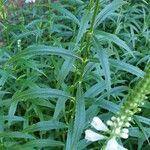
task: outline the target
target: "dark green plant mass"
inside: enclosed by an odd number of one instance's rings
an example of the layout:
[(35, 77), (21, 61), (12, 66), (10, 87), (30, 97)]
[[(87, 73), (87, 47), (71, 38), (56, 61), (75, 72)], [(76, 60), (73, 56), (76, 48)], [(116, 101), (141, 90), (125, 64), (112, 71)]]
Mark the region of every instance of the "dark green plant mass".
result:
[(150, 4), (149, 0), (142, 0), (138, 1), (132, 0), (32, 0), (18, 0), (12, 1), (4, 0), (0, 2), (0, 150), (98, 150), (102, 149), (109, 150), (150, 150), (149, 140), (150, 136), (150, 104), (149, 100), (150, 88), (150, 66), (149, 62), (150, 58)]

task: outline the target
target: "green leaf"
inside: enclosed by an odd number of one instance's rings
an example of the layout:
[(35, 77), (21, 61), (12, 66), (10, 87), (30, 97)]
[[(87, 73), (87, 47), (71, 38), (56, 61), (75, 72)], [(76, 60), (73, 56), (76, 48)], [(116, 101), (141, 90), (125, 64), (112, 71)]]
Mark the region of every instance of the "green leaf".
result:
[(101, 64), (104, 74), (107, 87), (107, 91), (110, 92), (111, 88), (111, 76), (109, 64), (108, 57), (108, 53), (107, 55), (106, 49), (104, 49), (98, 44), (98, 40), (96, 38), (94, 44), (95, 45), (95, 49), (98, 55), (98, 58), (101, 63)]
[(75, 119), (74, 124), (73, 135), (72, 148), (70, 149), (75, 149), (77, 148), (77, 144), (79, 141), (81, 137), (81, 135), (83, 131), (85, 124), (85, 115), (86, 117), (85, 110), (85, 105), (83, 95), (81, 83), (80, 82), (77, 89), (76, 100), (76, 108)]
[(27, 100), (30, 102), (35, 105), (43, 106), (51, 108), (52, 108), (56, 107), (51, 103), (49, 103), (51, 102), (43, 99), (39, 99), (37, 98), (35, 99)]
[(42, 121), (32, 125), (24, 129), (24, 132), (29, 132), (42, 131), (46, 131), (54, 129), (59, 129), (66, 128), (66, 125), (64, 123), (53, 120), (49, 120), (51, 121)]
[(135, 115), (135, 116), (139, 121), (148, 125), (150, 125), (150, 119), (142, 116)]
[(2, 85), (3, 86), (6, 82), (9, 77), (9, 73), (6, 71), (0, 69), (0, 90)]
[(59, 72), (58, 77), (57, 76), (59, 86), (63, 83), (65, 79), (71, 70), (73, 66), (74, 60), (70, 58), (69, 58), (65, 60)]
[(96, 20), (94, 26), (95, 28), (100, 24), (107, 18), (111, 15), (112, 15), (112, 13), (118, 9), (118, 8), (124, 4), (124, 1), (122, 0), (115, 0), (108, 5), (106, 5), (106, 7), (100, 11), (101, 12), (97, 15)]
[(17, 132), (8, 132), (4, 131), (6, 132), (0, 132), (0, 137), (2, 137), (9, 138), (7, 137), (12, 138), (17, 138), (22, 139), (20, 138), (27, 139), (34, 139), (36, 138), (31, 135), (26, 133), (15, 131)]
[[(138, 127), (131, 127), (133, 128), (129, 128), (129, 135), (133, 137), (142, 138), (144, 138), (144, 136), (142, 132), (140, 131)], [(148, 128), (144, 127), (143, 129), (149, 139), (150, 136), (150, 128)], [(146, 141), (146, 138), (145, 139)]]
[(20, 121), (24, 121), (26, 120), (22, 117), (18, 116), (0, 116), (0, 120), (7, 120), (11, 119), (11, 121), (16, 121), (14, 122)]
[(64, 146), (64, 144), (62, 142), (49, 139), (36, 139), (38, 140), (34, 140), (30, 141), (23, 145), (23, 146), (36, 147), (40, 148), (49, 147), (57, 147)]
[(26, 31), (18, 35), (13, 35), (13, 40), (12, 44), (16, 42), (16, 41), (21, 39), (24, 38), (28, 38), (30, 36), (36, 36), (34, 37), (39, 36), (40, 36), (42, 32), (42, 30), (35, 30), (31, 31)]
[(57, 119), (57, 118), (59, 115), (59, 113), (60, 115), (62, 111), (65, 110), (65, 104), (67, 100), (66, 98), (59, 98), (57, 101), (55, 108), (54, 114), (53, 118), (56, 119)]
[(19, 93), (14, 94), (13, 99), (16, 100), (20, 100), (18, 101), (24, 100), (36, 98), (43, 98), (45, 99), (53, 97), (51, 98), (57, 98), (61, 97), (65, 98), (63, 97), (67, 98), (71, 98), (69, 94), (66, 92), (60, 90), (48, 88), (33, 88), (35, 89), (31, 89), (21, 92), (17, 92)]
[(142, 138), (143, 138), (143, 134), (139, 129), (138, 127), (131, 127), (133, 128), (129, 128), (129, 135), (133, 137)]
[(143, 126), (136, 116), (134, 116), (134, 119), (137, 124), (141, 130), (143, 134), (147, 140), (150, 145), (150, 143), (148, 137), (145, 131)]
[(88, 64), (84, 67), (84, 71), (82, 76), (85, 77), (91, 72), (91, 70), (95, 68), (97, 64), (92, 62), (88, 62), (90, 63), (86, 63)]
[(78, 19), (77, 19), (75, 15), (74, 15), (69, 11), (63, 7), (63, 6), (58, 3), (55, 4), (54, 2), (52, 5), (52, 8), (67, 16), (70, 20), (75, 22), (75, 23), (79, 25), (80, 23)]
[(17, 53), (14, 57), (12, 57), (11, 61), (15, 61), (21, 57), (25, 57), (29, 58), (34, 56), (45, 55), (54, 55), (63, 56), (67, 56), (73, 58), (79, 59), (82, 60), (82, 58), (81, 58), (72, 52), (63, 48), (60, 48), (48, 46), (42, 45), (33, 45), (28, 47), (22, 51)]
[(71, 150), (72, 144), (74, 139), (73, 138), (73, 119), (70, 120), (72, 121), (70, 121), (67, 133), (67, 138), (66, 143), (65, 150)]
[(100, 41), (112, 42), (119, 46), (120, 47), (124, 49), (128, 52), (133, 56), (133, 53), (131, 49), (126, 43), (126, 42), (120, 39), (117, 35), (109, 33), (102, 31), (95, 31), (95, 37)]
[(77, 146), (77, 150), (85, 150), (87, 146), (91, 144), (93, 142), (88, 141), (88, 143), (86, 139), (83, 139), (82, 141), (81, 139)]
[(76, 44), (78, 44), (82, 38), (84, 34), (87, 30), (89, 21), (90, 21), (90, 16), (91, 16), (89, 11), (85, 12), (85, 13), (81, 19), (81, 21), (79, 29), (78, 34), (76, 38)]
[[(128, 91), (129, 88), (126, 86), (119, 86), (117, 87), (111, 88), (110, 93), (109, 94), (113, 96), (116, 97), (116, 96), (120, 96), (125, 95), (121, 92)], [(103, 99), (109, 96), (108, 95), (107, 93), (105, 93), (101, 95), (98, 99)]]
[(106, 89), (106, 86), (105, 81), (100, 81), (102, 82), (97, 83), (92, 86), (84, 93), (84, 97), (94, 97), (98, 95)]
[(9, 116), (8, 120), (9, 126), (13, 120), (17, 107), (18, 103), (18, 101), (13, 101), (10, 106), (8, 114), (8, 118)]
[(115, 66), (116, 68), (117, 66), (117, 69), (126, 71), (130, 73), (139, 77), (143, 77), (144, 76), (144, 72), (140, 69), (139, 68), (132, 65), (119, 60), (111, 59), (109, 61), (111, 65)]
[(114, 103), (110, 101), (102, 99), (97, 99), (96, 103), (94, 103), (100, 106), (100, 107), (109, 111), (115, 113), (119, 111), (120, 107)]
[[(17, 145), (9, 147), (8, 146), (7, 150), (35, 150), (33, 147), (21, 145), (19, 145), (15, 146)], [(5, 149), (4, 148), (4, 150), (5, 150)]]

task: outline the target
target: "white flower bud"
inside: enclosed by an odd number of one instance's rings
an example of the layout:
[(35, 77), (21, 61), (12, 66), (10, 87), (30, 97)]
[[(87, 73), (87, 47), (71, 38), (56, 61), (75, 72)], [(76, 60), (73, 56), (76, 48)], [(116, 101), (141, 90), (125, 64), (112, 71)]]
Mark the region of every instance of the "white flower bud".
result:
[(130, 117), (128, 117), (128, 121), (131, 121), (133, 119)]
[(116, 118), (118, 122), (120, 122), (120, 118), (118, 117)]
[(127, 121), (125, 124), (126, 127), (129, 127), (130, 125), (129, 121), (128, 123)]
[(127, 139), (128, 138), (128, 134), (126, 133), (121, 133), (120, 135), (122, 138)]
[(126, 117), (127, 116), (121, 116), (121, 120), (124, 120)]
[(20, 48), (21, 46), (21, 40), (19, 40), (21, 39), (17, 40), (17, 47)]
[(141, 102), (142, 107), (144, 104), (144, 102)]
[(131, 103), (130, 106), (133, 107), (137, 107), (139, 105), (136, 103)]
[(122, 131), (125, 133), (129, 133), (129, 130), (127, 128), (123, 128)]
[(118, 134), (116, 135), (120, 134), (120, 130), (121, 132), (120, 128), (116, 128), (115, 130), (115, 134)]
[(113, 116), (111, 118), (112, 121), (116, 120), (116, 118), (117, 117)]
[(109, 120), (106, 122), (108, 124), (106, 125), (113, 126), (113, 122)]
[(121, 127), (122, 126), (124, 122), (122, 121), (121, 121), (117, 124)]
[(85, 133), (85, 139), (89, 141), (93, 141), (92, 142), (100, 140), (106, 138), (102, 135), (94, 132), (95, 131), (90, 130), (86, 130)]
[(97, 117), (94, 117), (91, 123), (91, 126), (95, 128), (96, 130), (101, 131), (108, 131), (108, 127), (101, 121), (102, 120)]

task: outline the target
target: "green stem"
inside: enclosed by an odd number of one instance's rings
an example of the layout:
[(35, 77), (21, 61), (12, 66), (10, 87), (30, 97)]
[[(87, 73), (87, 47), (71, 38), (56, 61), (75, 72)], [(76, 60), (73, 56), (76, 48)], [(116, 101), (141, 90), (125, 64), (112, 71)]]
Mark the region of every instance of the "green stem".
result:
[(99, 0), (96, 0), (95, 7), (92, 19), (90, 30), (90, 32), (93, 32), (95, 20), (96, 20), (96, 17), (98, 13), (99, 9)]
[(96, 1), (93, 14), (90, 28), (88, 32), (87, 33), (86, 44), (85, 51), (87, 52), (86, 57), (90, 56), (89, 55), (90, 48), (91, 44), (92, 34), (93, 36), (94, 25), (96, 18), (97, 15), (99, 10), (99, 0), (96, 0)]
[[(94, 8), (93, 16), (92, 17), (90, 29), (85, 33), (81, 40), (80, 51), (81, 53), (83, 50), (83, 60), (82, 64), (79, 64), (80, 69), (81, 71), (78, 78), (77, 72), (76, 74), (72, 84), (73, 86), (72, 92), (73, 96), (75, 94), (74, 91), (76, 91), (77, 86), (76, 88), (77, 83), (81, 82), (82, 84), (83, 80), (83, 75), (85, 66), (86, 66), (89, 55), (89, 53), (91, 45), (91, 41), (94, 28), (94, 24), (96, 19), (97, 13), (98, 15), (99, 5), (99, 0), (96, 0)], [(93, 6), (94, 1), (92, 0), (90, 0), (88, 7), (88, 8), (90, 12)], [(72, 109), (72, 113), (73, 117), (75, 112), (75, 108), (74, 110), (75, 106), (74, 104), (73, 108), (71, 108), (71, 101), (68, 108), (71, 109)], [(67, 120), (68, 118), (70, 116), (67, 116)], [(86, 42), (86, 46), (85, 44)]]

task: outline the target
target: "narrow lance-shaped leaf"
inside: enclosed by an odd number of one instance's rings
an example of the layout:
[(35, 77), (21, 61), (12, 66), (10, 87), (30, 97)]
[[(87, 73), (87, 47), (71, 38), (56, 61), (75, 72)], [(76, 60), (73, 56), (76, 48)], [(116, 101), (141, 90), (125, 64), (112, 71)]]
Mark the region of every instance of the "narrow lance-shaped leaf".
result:
[(139, 121), (148, 125), (150, 125), (150, 118), (148, 118), (141, 116), (135, 115), (135, 116)]
[(106, 85), (104, 81), (100, 81), (102, 82), (97, 83), (92, 86), (84, 93), (84, 97), (95, 97), (96, 96), (106, 89)]
[(29, 37), (30, 36), (35, 36), (36, 38), (37, 35), (41, 35), (42, 31), (43, 30), (34, 30), (32, 31), (27, 31), (22, 33), (18, 35), (13, 35), (13, 39), (12, 44), (16, 42), (17, 40)]
[(57, 147), (64, 146), (64, 144), (62, 142), (54, 140), (48, 139), (38, 139), (30, 141), (23, 145), (24, 146), (37, 147), (41, 148), (48, 147)]
[(43, 98), (45, 99), (53, 97), (53, 98), (57, 98), (62, 97), (71, 98), (71, 97), (68, 93), (61, 90), (54, 89), (48, 88), (33, 88), (35, 89), (30, 89), (22, 92), (16, 93), (13, 97), (14, 100), (21, 100), (19, 101), (24, 100), (36, 98)]
[(123, 0), (115, 0), (112, 2), (103, 9), (102, 9), (98, 15), (97, 14), (96, 20), (94, 26), (95, 28), (100, 24), (108, 17), (121, 6), (125, 3), (124, 2)]
[(8, 124), (10, 125), (13, 120), (17, 107), (18, 103), (18, 101), (13, 101), (10, 106), (8, 114)]
[(21, 57), (25, 57), (29, 58), (34, 56), (45, 55), (56, 55), (65, 57), (67, 56), (73, 58), (79, 59), (82, 60), (82, 58), (81, 58), (75, 54), (76, 53), (70, 51), (63, 48), (51, 47), (52, 46), (38, 45), (33, 45), (28, 47), (22, 51), (18, 53), (13, 57), (12, 58), (10, 61), (14, 61), (20, 58)]
[(42, 121), (32, 125), (24, 129), (24, 132), (29, 132), (42, 131), (46, 131), (54, 129), (59, 129), (66, 128), (66, 125), (64, 123), (56, 121), (57, 120), (51, 120), (49, 121)]
[(67, 135), (67, 139), (66, 143), (65, 150), (70, 150), (72, 146), (72, 143), (74, 139), (73, 138), (73, 120), (72, 118), (69, 124), (68, 130), (67, 133), (68, 131)]
[(57, 101), (55, 108), (55, 109), (53, 117), (54, 119), (58, 119), (57, 118), (59, 115), (59, 113), (60, 115), (63, 110), (65, 111), (65, 104), (67, 100), (66, 98), (59, 98)]
[(25, 101), (29, 99), (41, 98), (45, 99), (52, 98), (50, 97), (55, 98), (72, 98), (68, 93), (60, 90), (48, 88), (33, 88), (35, 89), (30, 89), (22, 92), (18, 92), (13, 95), (13, 102), (12, 102), (10, 107), (9, 110), (9, 124), (11, 123), (12, 119), (11, 119), (14, 115), (16, 111), (17, 107), (19, 101)]
[(82, 38), (84, 34), (87, 30), (89, 21), (90, 21), (90, 12), (89, 11), (85, 12), (85, 13), (82, 18), (81, 21), (78, 33), (76, 39), (76, 44), (78, 44)]
[(36, 138), (31, 135), (26, 133), (15, 131), (17, 132), (0, 132), (0, 137), (4, 137), (9, 138), (7, 137), (12, 138), (18, 138), (21, 139), (19, 138), (28, 139), (34, 139)]
[(144, 72), (140, 69), (139, 68), (132, 65), (119, 60), (111, 59), (109, 61), (111, 65), (115, 66), (116, 67), (120, 70), (123, 70), (135, 75), (139, 77), (143, 77), (144, 76)]
[(144, 131), (144, 127), (143, 126), (136, 116), (134, 116), (134, 120), (138, 126), (141, 130), (143, 134), (147, 140), (147, 141), (149, 144), (150, 145), (149, 139), (146, 132)]
[(77, 144), (79, 141), (85, 125), (85, 105), (83, 96), (82, 87), (81, 83), (79, 83), (76, 96), (76, 108), (75, 119), (73, 133), (73, 138), (72, 149), (76, 149), (77, 145)]
[(100, 41), (112, 42), (119, 46), (120, 47), (124, 49), (128, 52), (133, 56), (133, 53), (131, 49), (126, 43), (126, 42), (120, 39), (117, 35), (109, 33), (102, 31), (96, 31), (95, 33), (95, 37)]
[(74, 15), (68, 10), (59, 4), (57, 3), (58, 4), (53, 3), (52, 6), (52, 8), (67, 16), (67, 17), (71, 19), (71, 21), (73, 21), (77, 24), (79, 25), (80, 23), (78, 19), (77, 19), (75, 15)]
[(119, 111), (120, 108), (121, 107), (112, 102), (107, 100), (101, 99), (97, 99), (97, 102), (95, 104), (100, 106), (102, 108), (110, 111), (111, 112), (115, 113)]
[(108, 59), (108, 54), (106, 53), (106, 49), (104, 49), (98, 44), (98, 40), (96, 38), (94, 43), (96, 52), (97, 52), (98, 58), (99, 59), (103, 70), (106, 83), (107, 87), (107, 91), (110, 92), (111, 88), (111, 78), (110, 67)]
[(64, 81), (66, 77), (71, 70), (74, 62), (74, 60), (70, 58), (69, 58), (65, 60), (60, 70), (57, 79), (58, 77), (58, 84), (61, 85)]

